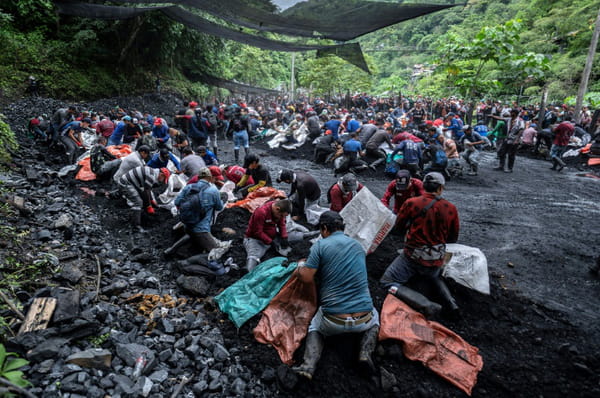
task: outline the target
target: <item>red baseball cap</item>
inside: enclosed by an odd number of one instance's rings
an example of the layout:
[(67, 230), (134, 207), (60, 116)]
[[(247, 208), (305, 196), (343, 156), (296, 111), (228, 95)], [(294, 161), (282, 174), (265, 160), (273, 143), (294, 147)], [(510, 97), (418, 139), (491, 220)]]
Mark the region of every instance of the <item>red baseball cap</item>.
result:
[(165, 181), (168, 181), (169, 178), (171, 173), (170, 172), (167, 168), (161, 168), (160, 171), (165, 177)]
[(210, 171), (212, 176), (217, 180), (222, 181), (224, 181), (224, 178), (222, 174), (221, 169), (217, 166), (210, 166), (208, 167)]
[(198, 103), (194, 101), (190, 101), (192, 102), (189, 102), (189, 107), (197, 107), (198, 105)]
[(161, 125), (163, 124), (163, 120), (160, 118), (156, 118), (154, 121), (154, 125)]

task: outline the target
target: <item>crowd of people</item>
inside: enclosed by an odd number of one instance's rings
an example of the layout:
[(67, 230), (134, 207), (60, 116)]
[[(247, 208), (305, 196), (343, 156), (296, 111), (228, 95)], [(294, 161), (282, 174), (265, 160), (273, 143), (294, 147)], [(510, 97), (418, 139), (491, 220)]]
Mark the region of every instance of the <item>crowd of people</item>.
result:
[[(154, 193), (155, 187), (167, 184), (174, 173), (187, 181), (174, 200), (186, 235), (164, 252), (170, 256), (189, 241), (197, 252), (208, 252), (220, 245), (210, 231), (217, 212), (222, 211), (229, 195), (219, 191), (228, 180), (234, 184), (233, 192), (238, 200), (273, 184), (272, 171), (250, 147), (253, 138), (262, 139), (261, 130), (272, 129), (288, 134), (292, 141), (297, 129), (305, 129), (314, 146), (314, 162), (331, 163), (338, 182), (322, 188), (316, 178), (306, 171), (286, 169), (278, 170), (276, 182), (291, 185), (287, 198), (268, 201), (253, 212), (245, 232), (246, 270), (252, 272), (271, 248), (281, 255), (289, 254), (291, 244), (287, 229), (288, 215), (293, 221), (306, 222), (308, 210), (319, 203), (324, 191), (330, 208), (320, 215), (317, 226), (322, 239), (313, 245), (305, 260), (299, 262), (296, 275), (305, 282), (319, 278), (319, 308), (309, 326), (303, 363), (294, 369), (299, 374), (312, 379), (324, 345), (324, 337), (341, 333), (364, 333), (358, 360), (369, 369), (373, 369), (372, 353), (376, 345), (380, 319), (368, 289), (365, 253), (358, 242), (344, 234), (344, 221), (339, 213), (363, 187), (357, 176), (368, 168), (391, 177), (381, 202), (397, 216), (395, 230), (406, 238), (403, 250), (385, 271), (380, 282), (385, 289), (429, 318), (441, 312), (451, 318), (459, 317), (459, 306), (441, 277), (446, 244), (456, 242), (459, 234), (459, 218), (457, 208), (442, 197), (447, 179), (459, 176), (464, 166), (472, 177), (479, 173), (479, 155), (483, 150), (497, 151), (498, 163), (496, 170), (512, 173), (518, 149), (524, 146), (537, 153), (545, 149), (556, 171), (566, 167), (561, 156), (572, 141), (582, 146), (590, 142), (600, 156), (600, 132), (585, 108), (580, 124), (574, 124), (571, 109), (549, 107), (540, 123), (537, 109), (483, 102), (477, 107), (475, 126), (464, 123), (470, 109), (463, 101), (453, 99), (434, 101), (422, 99), (396, 101), (375, 99), (362, 95), (353, 98), (350, 108), (343, 108), (320, 101), (287, 103), (259, 101), (250, 106), (242, 102), (201, 106), (195, 101), (188, 102), (173, 115), (156, 116), (133, 109), (127, 110), (117, 107), (105, 113), (80, 112), (73, 106), (57, 110), (51, 117), (34, 117), (28, 127), (36, 138), (52, 147), (63, 146), (68, 164), (74, 164), (85, 149), (89, 150), (91, 172), (111, 184), (114, 195), (123, 197), (130, 208), (132, 225), (142, 228), (144, 214), (154, 215), (158, 204)], [(415, 275), (427, 280), (442, 299), (443, 306), (434, 302), (406, 285)], [(224, 165), (219, 159), (219, 141), (233, 140), (234, 164)], [(126, 144), (132, 152), (122, 157), (110, 149)]]

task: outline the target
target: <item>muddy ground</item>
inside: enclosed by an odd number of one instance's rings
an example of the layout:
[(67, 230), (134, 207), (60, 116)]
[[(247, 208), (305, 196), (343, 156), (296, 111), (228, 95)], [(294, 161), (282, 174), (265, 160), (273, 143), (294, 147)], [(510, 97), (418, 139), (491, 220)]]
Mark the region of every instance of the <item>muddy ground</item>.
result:
[[(600, 180), (577, 176), (582, 172), (570, 167), (559, 174), (550, 170), (548, 161), (519, 156), (513, 173), (507, 174), (491, 170), (495, 165), (495, 153), (485, 152), (479, 176), (449, 181), (444, 196), (458, 207), (461, 224), (459, 243), (480, 248), (487, 255), (492, 293), (487, 296), (469, 290), (450, 281), (449, 285), (461, 307), (462, 319), (457, 321), (438, 320), (480, 350), (484, 365), (473, 392), (474, 397), (537, 396), (552, 397), (567, 396), (600, 397), (600, 281), (589, 274), (586, 269), (600, 253), (598, 246), (600, 206)], [(312, 383), (302, 381), (291, 391), (280, 385), (277, 396), (371, 396), (456, 397), (464, 394), (419, 364), (404, 358), (397, 344), (385, 341), (376, 353), (377, 364), (387, 376), (384, 384), (361, 374), (355, 366), (356, 340), (352, 335), (329, 340)], [(166, 259), (160, 254), (171, 242), (171, 227), (175, 221), (166, 211), (160, 211), (158, 217), (148, 221), (142, 243), (127, 223), (127, 210), (122, 202), (87, 194), (80, 188), (107, 189), (107, 184), (60, 181), (67, 194), (101, 214), (103, 227), (127, 253), (142, 248), (155, 256), (145, 266), (160, 275), (164, 285), (173, 284), (173, 262), (186, 256), (185, 249), (172, 259)], [(259, 320), (257, 315), (238, 330), (222, 313), (215, 311), (210, 315), (225, 337), (225, 347), (238, 349), (241, 361), (259, 377), (266, 371), (284, 372), (275, 350), (254, 341), (252, 330)], [(288, 167), (308, 170), (319, 180), (323, 191), (321, 204), (325, 204), (325, 191), (335, 180), (330, 168), (312, 163), (312, 147), (308, 144), (296, 151), (270, 150), (264, 143), (255, 143), (252, 149), (260, 154), (275, 178), (279, 168)], [(388, 236), (375, 252), (366, 258), (371, 290), (376, 305), (379, 309), (386, 295), (376, 283), (396, 253), (402, 242), (398, 236)], [(216, 237), (225, 238), (220, 229), (225, 226), (237, 229), (233, 247), (228, 255), (243, 267), (244, 251), (240, 244), (249, 213), (239, 209), (222, 213), (215, 227)], [(381, 197), (389, 181), (380, 173), (368, 172), (358, 178), (377, 196)], [(216, 294), (243, 275), (245, 271), (233, 271), (212, 283), (211, 294)], [(29, 115), (13, 107), (5, 110), (13, 126), (24, 126)], [(231, 143), (224, 141), (218, 157), (225, 162), (232, 161)], [(289, 258), (295, 260), (305, 256), (310, 245), (306, 243), (295, 247)], [(39, 163), (56, 171), (61, 165), (52, 162), (51, 157), (42, 155)], [(34, 154), (38, 151), (29, 140), (24, 139), (21, 154)], [(154, 109), (171, 112), (172, 104), (161, 101)], [(125, 106), (127, 99), (102, 101)], [(355, 350), (347, 350), (349, 343)]]

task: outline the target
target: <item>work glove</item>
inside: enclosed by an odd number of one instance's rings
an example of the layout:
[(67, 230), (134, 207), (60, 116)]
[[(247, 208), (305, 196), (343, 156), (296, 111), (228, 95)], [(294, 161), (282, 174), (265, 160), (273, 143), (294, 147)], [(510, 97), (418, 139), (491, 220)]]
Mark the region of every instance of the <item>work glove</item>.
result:
[(154, 215), (155, 213), (155, 211), (153, 207), (152, 206), (148, 206), (146, 209), (147, 214)]

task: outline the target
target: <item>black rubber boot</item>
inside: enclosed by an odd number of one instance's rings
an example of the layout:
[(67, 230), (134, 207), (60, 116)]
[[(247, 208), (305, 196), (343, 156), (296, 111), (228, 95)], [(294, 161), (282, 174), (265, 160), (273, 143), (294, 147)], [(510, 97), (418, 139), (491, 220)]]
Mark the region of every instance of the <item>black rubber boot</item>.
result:
[(444, 309), (449, 318), (456, 319), (460, 318), (459, 307), (444, 281), (440, 278), (432, 279), (433, 285), (437, 288), (438, 292), (445, 303)]
[(549, 169), (553, 170), (556, 170), (558, 165), (558, 164), (553, 156), (552, 161), (553, 166)]
[(372, 170), (376, 170), (376, 168), (378, 165), (383, 163), (386, 159), (384, 158), (380, 158), (376, 160), (368, 167), (372, 169)]
[(239, 149), (235, 149), (234, 152), (234, 156), (236, 164), (237, 163), (239, 163)]
[(558, 171), (560, 172), (565, 166), (566, 168), (566, 164), (561, 158), (557, 157), (554, 157), (559, 166), (557, 170)]
[(217, 155), (218, 157), (218, 147), (214, 146), (213, 145), (212, 150), (216, 157)]
[(364, 334), (361, 341), (360, 345), (360, 349), (358, 361), (366, 367), (369, 372), (374, 373), (376, 370), (372, 355), (377, 345), (377, 342), (379, 330), (379, 326), (377, 325), (367, 330)]
[(189, 235), (186, 234), (172, 245), (172, 246), (164, 250), (164, 255), (168, 256), (169, 255), (173, 254), (177, 249), (186, 243), (191, 239)]
[(320, 358), (324, 345), (324, 338), (318, 331), (313, 331), (308, 333), (306, 340), (303, 363), (300, 365), (291, 369), (298, 374), (311, 380), (316, 369), (317, 364)]
[(423, 295), (403, 285), (396, 287), (394, 286), (388, 291), (392, 294), (404, 302), (417, 311), (423, 313), (427, 317), (431, 317), (441, 312), (442, 306), (429, 300)]

